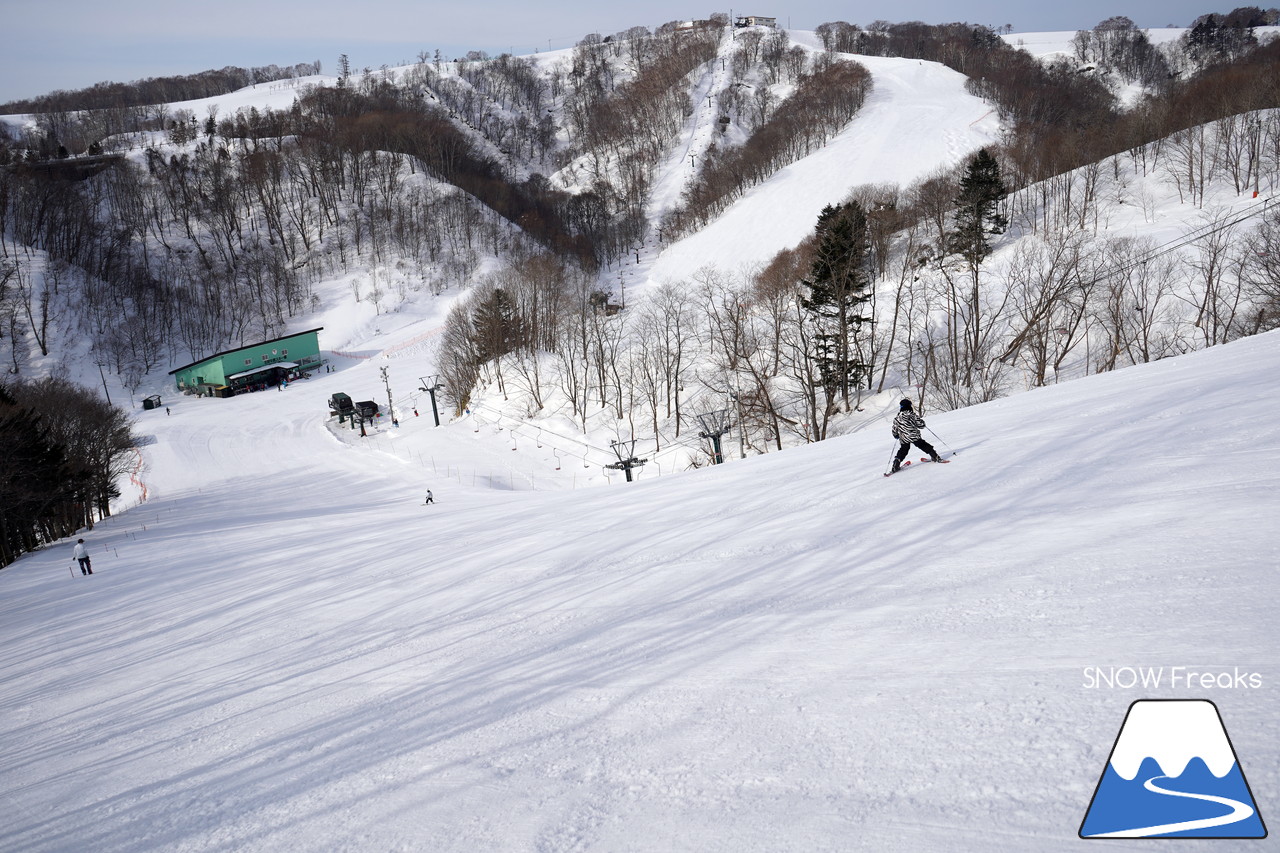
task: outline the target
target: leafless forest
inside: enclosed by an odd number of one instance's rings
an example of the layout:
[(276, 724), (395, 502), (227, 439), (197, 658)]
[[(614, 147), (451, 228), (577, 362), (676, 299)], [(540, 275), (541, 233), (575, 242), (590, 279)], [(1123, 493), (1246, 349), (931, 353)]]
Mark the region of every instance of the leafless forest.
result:
[[(383, 271), (352, 294), (388, 312), (411, 299), (464, 291), (445, 324), (438, 359), (448, 393), (461, 409), (480, 385), (521, 401), (532, 418), (553, 399), (580, 419), (603, 409), (661, 444), (692, 428), (688, 400), (709, 393), (733, 400), (750, 447), (758, 452), (818, 439), (868, 391), (911, 387), (933, 408), (969, 405), (1023, 388), (1164, 357), (1280, 326), (1280, 208), (1272, 205), (1280, 164), (1280, 43), (1254, 34), (1278, 15), (1251, 7), (1199, 18), (1178, 42), (1155, 47), (1127, 18), (1111, 18), (1075, 36), (1075, 57), (1044, 64), (981, 26), (831, 22), (817, 29), (824, 51), (797, 46), (780, 30), (735, 31), (727, 17), (587, 37), (557, 59), (476, 53), (454, 59), (423, 53), (410, 67), (354, 70), (339, 57), (336, 86), (308, 85), (320, 62), (100, 86), (0, 107), (0, 112), (37, 112), (29, 131), (0, 141), (0, 348), (9, 388), (0, 406), (9, 426), (54, 410), (54, 388), (35, 393), (31, 359), (83, 347), (97, 367), (135, 390), (158, 371), (246, 341), (273, 337), (319, 306), (318, 285), (361, 271)], [(967, 76), (970, 91), (993, 106), (1008, 131), (1000, 144), (912, 186), (864, 185), (824, 216), (811, 238), (748, 274), (704, 268), (622, 307), (601, 274), (654, 232), (667, 242), (698, 230), (771, 174), (817, 149), (856, 115), (873, 83), (857, 55), (908, 57), (940, 62)], [(694, 108), (694, 84), (714, 69), (727, 81), (710, 99), (719, 132), (674, 211), (654, 222), (646, 214), (656, 173)], [(1203, 214), (1196, 226), (1160, 244), (1108, 233), (1117, 210), (1151, 212), (1140, 180), (1154, 176)], [(247, 85), (293, 87), (290, 108), (195, 115), (163, 105)], [(39, 518), (69, 519), (104, 501), (97, 489), (9, 521), (11, 551), (30, 545)], [(1257, 199), (1247, 210), (1221, 211), (1208, 201), (1222, 185)], [(115, 435), (94, 478), (115, 471), (127, 442)], [(5, 507), (31, 503), (17, 492), (0, 496)]]

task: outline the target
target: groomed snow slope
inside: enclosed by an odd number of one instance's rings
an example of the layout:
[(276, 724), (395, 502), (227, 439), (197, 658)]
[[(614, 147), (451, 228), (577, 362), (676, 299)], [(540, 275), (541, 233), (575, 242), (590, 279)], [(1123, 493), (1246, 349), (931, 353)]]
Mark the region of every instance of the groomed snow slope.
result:
[[(797, 246), (812, 230), (823, 207), (844, 201), (850, 190), (858, 185), (892, 183), (906, 186), (938, 169), (952, 167), (977, 150), (998, 140), (1000, 125), (995, 110), (964, 90), (964, 76), (938, 63), (909, 59), (850, 55), (872, 74), (872, 90), (858, 115), (821, 150), (775, 173), (770, 179), (752, 189), (705, 228), (665, 249), (647, 276), (654, 282), (688, 277), (689, 273), (709, 264), (735, 272), (767, 263), (777, 252)], [(817, 42), (811, 33), (790, 31), (795, 39)], [(674, 199), (667, 199), (662, 207), (674, 206)]]
[[(148, 501), (87, 533), (97, 574), (70, 572), (70, 542), (27, 557), (0, 573), (0, 849), (8, 851), (418, 851), (1069, 850), (1128, 704), (1137, 697), (1207, 697), (1217, 702), (1265, 819), (1280, 787), (1276, 542), (1280, 479), (1280, 406), (1268, 392), (1280, 367), (1280, 335), (1274, 334), (928, 418), (956, 461), (881, 478), (892, 445), (885, 428), (702, 471), (592, 489), (510, 492), (434, 479), (439, 504), (422, 508), (423, 467), (340, 441), (324, 427), (323, 398), (373, 365), (234, 400), (177, 400), (173, 415), (146, 413)], [(1088, 688), (1085, 666), (1180, 666), (1261, 673), (1260, 688)], [(430, 431), (416, 418), (396, 439), (459, 464), (491, 452), (465, 422)]]

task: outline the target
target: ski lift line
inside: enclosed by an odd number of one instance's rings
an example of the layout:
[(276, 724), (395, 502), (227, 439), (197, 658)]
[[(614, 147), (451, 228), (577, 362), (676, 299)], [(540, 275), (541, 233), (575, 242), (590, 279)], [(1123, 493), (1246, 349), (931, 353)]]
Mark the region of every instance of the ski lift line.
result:
[[(506, 466), (506, 471), (490, 469), (484, 470), (474, 467), (470, 469), (473, 486), (481, 479), (487, 480), (492, 488), (497, 489), (504, 477), (510, 487), (504, 491), (537, 491), (535, 472), (515, 472), (513, 466)], [(399, 460), (400, 456), (395, 444), (389, 444), (376, 434), (369, 436), (368, 440), (357, 443), (346, 441), (345, 429), (338, 438), (350, 446), (362, 446), (370, 451), (392, 456)], [(416, 460), (411, 451), (406, 449), (408, 462), (417, 464), (424, 469), (429, 468), (438, 475), (438, 470), (433, 456), (429, 464), (420, 454)], [(446, 479), (456, 479), (461, 484), (465, 475), (464, 467), (451, 465), (446, 465)], [(523, 482), (528, 481), (528, 488), (517, 488), (515, 484), (517, 477)]]
[(1116, 274), (1129, 271), (1211, 235), (1235, 226), (1246, 220), (1264, 213), (1267, 208), (1265, 204), (1261, 210), (1249, 212), (1227, 221), (1192, 232), (1154, 249), (1145, 256), (1123, 265), (1106, 270), (1094, 277), (1090, 282), (1091, 284)]
[[(587, 451), (607, 454), (607, 450), (595, 446), (584, 440), (562, 434), (546, 427), (537, 426), (531, 428), (542, 429), (547, 434), (561, 439), (565, 442), (579, 445)], [(481, 404), (472, 404), (470, 408), (472, 417), (478, 420), (482, 420), (482, 416), (477, 410), (482, 408)], [(509, 427), (512, 431), (531, 426), (518, 421), (515, 426)], [(491, 412), (497, 423), (505, 416), (499, 413)]]
[[(1176, 244), (1175, 248), (1197, 239), (1201, 238), (1225, 229), (1265, 212), (1273, 202), (1271, 198), (1261, 200), (1257, 203), (1240, 211), (1233, 219), (1220, 223), (1208, 223), (1164, 245)], [(1260, 209), (1253, 211), (1255, 207)]]
[(1265, 213), (1274, 202), (1273, 198), (1264, 199), (1234, 214), (1232, 219), (1222, 222), (1208, 223), (1152, 249), (1146, 256), (1098, 274), (1090, 283), (1094, 283), (1116, 273), (1127, 271), (1212, 234), (1234, 226), (1246, 220)]
[(1153, 249), (1147, 256), (1100, 274), (1094, 279), (1093, 283), (1117, 272), (1127, 271), (1210, 235), (1227, 229), (1266, 212), (1275, 201), (1268, 198), (1239, 212), (1227, 221), (1207, 224)]
[[(578, 450), (568, 449), (543, 439), (541, 447), (548, 448), (568, 456), (581, 456), (585, 458), (585, 454), (594, 452), (604, 454), (603, 450), (584, 443)], [(498, 430), (507, 429), (513, 438), (513, 444), (516, 437), (522, 437), (533, 438), (536, 442), (538, 438), (523, 430), (523, 424), (507, 428), (490, 423), (474, 412), (471, 416), (480, 426), (494, 426)], [(567, 441), (574, 440), (556, 433), (549, 433)], [(545, 431), (542, 427), (533, 427), (534, 430)], [(479, 428), (474, 431), (478, 432)]]
[[(1090, 287), (1109, 278), (1130, 272), (1149, 263), (1156, 258), (1164, 256), (1204, 238), (1231, 228), (1247, 220), (1264, 214), (1275, 203), (1273, 199), (1267, 198), (1236, 213), (1226, 220), (1205, 225), (1155, 248), (1144, 256), (1122, 265), (1103, 270), (1095, 274), (1087, 281), (1081, 281), (1081, 287)], [(1022, 346), (1020, 334), (1005, 351), (992, 359), (990, 363), (999, 362), (1008, 363)]]
[(1265, 199), (1252, 206), (1259, 209), (1247, 208), (1230, 219), (1222, 222), (1212, 223), (1201, 227), (1157, 247), (1142, 257), (1121, 265), (1104, 270), (1094, 275), (1087, 283), (1092, 285), (1113, 276), (1130, 271), (1203, 238), (1235, 226), (1246, 220), (1264, 214), (1275, 201), (1271, 199)]

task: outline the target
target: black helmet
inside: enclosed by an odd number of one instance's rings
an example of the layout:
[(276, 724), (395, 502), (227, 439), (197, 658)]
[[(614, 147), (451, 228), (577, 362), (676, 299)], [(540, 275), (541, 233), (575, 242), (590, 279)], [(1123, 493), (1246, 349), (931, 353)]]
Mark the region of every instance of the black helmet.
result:
[(913, 405), (911, 400), (904, 398), (900, 404), (900, 410), (907, 410), (912, 409)]

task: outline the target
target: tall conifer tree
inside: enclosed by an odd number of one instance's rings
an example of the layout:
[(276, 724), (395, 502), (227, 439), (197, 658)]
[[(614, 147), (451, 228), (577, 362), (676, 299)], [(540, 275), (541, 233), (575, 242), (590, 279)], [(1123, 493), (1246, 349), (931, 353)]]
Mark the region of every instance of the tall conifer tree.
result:
[(982, 300), (981, 281), (982, 264), (994, 249), (988, 237), (1005, 232), (1009, 221), (1000, 211), (1001, 202), (1007, 194), (998, 162), (986, 148), (979, 150), (970, 160), (954, 201), (953, 228), (944, 238), (945, 255), (961, 257), (968, 286), (958, 287), (944, 262), (943, 271), (949, 284), (948, 329), (951, 382), (970, 387), (985, 360), (985, 344), (989, 327)]
[(955, 228), (949, 236), (948, 252), (962, 256), (972, 265), (980, 264), (993, 250), (987, 236), (1002, 234), (1009, 224), (998, 207), (1007, 194), (998, 161), (984, 148), (978, 151), (970, 161), (965, 174), (961, 179), (959, 192), (956, 198)]
[(502, 357), (523, 345), (525, 338), (524, 329), (514, 301), (505, 289), (497, 286), (477, 307), (473, 316), (473, 322), (479, 359), (481, 363)]
[(863, 316), (863, 305), (870, 300), (869, 249), (866, 215), (860, 204), (855, 201), (842, 205), (825, 207), (819, 217), (816, 228), (818, 246), (809, 277), (802, 282), (809, 292), (800, 298), (802, 308), (814, 318), (816, 327), (814, 356), (829, 404), (838, 396), (849, 406), (849, 390), (859, 382), (868, 368), (857, 355), (856, 335), (861, 324), (870, 318)]

